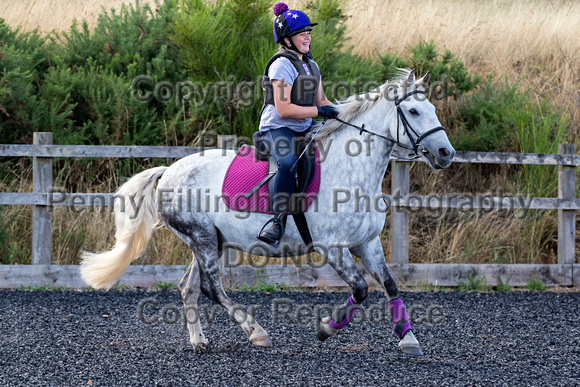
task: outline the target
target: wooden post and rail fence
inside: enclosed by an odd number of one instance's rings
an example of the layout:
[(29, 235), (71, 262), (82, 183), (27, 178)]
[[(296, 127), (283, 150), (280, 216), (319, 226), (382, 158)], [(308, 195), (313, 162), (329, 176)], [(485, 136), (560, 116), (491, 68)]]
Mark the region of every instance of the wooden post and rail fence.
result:
[[(452, 196), (422, 196), (409, 194), (410, 162), (392, 159), (392, 192), (398, 192), (398, 199), (391, 195), (386, 195), (391, 201), (391, 260), (389, 268), (400, 283), (409, 285), (428, 284), (443, 286), (455, 286), (470, 275), (474, 278), (485, 275), (488, 285), (496, 285), (499, 279), (514, 286), (526, 285), (532, 276), (547, 285), (580, 286), (580, 264), (576, 263), (575, 251), (576, 227), (576, 212), (580, 207), (580, 200), (576, 198), (576, 167), (580, 166), (580, 156), (576, 154), (576, 145), (560, 144), (558, 154), (535, 154), (476, 152), (457, 152), (453, 163), (479, 163), (558, 166), (558, 198), (526, 198), (526, 204), (514, 197), (487, 197), (483, 200), (473, 200), (471, 208), (478, 210), (493, 208), (558, 210), (558, 264), (467, 264), (437, 263), (409, 264), (409, 208), (425, 207), (465, 209), (465, 203)], [(201, 151), (201, 147), (129, 146), (82, 146), (53, 144), (52, 133), (36, 132), (32, 145), (0, 144), (0, 157), (33, 157), (33, 193), (0, 193), (0, 205), (32, 205), (32, 265), (0, 265), (0, 288), (15, 288), (32, 285), (63, 285), (73, 288), (85, 287), (80, 277), (78, 265), (51, 265), (51, 225), (52, 205), (74, 206), (79, 204), (66, 200), (55, 204), (49, 197), (52, 187), (52, 157), (179, 158)], [(230, 249), (223, 260), (222, 279), (227, 286), (246, 283), (252, 285), (258, 278), (270, 283), (283, 283), (289, 287), (342, 287), (347, 286), (328, 265), (293, 265), (290, 259), (283, 265), (269, 265), (259, 268), (248, 265), (235, 266), (236, 252)], [(135, 286), (153, 286), (160, 282), (178, 282), (184, 273), (184, 265), (131, 265), (119, 283)], [(236, 136), (218, 136), (218, 148), (235, 148)], [(113, 194), (75, 194), (75, 198), (82, 197), (84, 203), (92, 204), (97, 196), (111, 199)], [(375, 282), (360, 264), (360, 269), (370, 285)]]

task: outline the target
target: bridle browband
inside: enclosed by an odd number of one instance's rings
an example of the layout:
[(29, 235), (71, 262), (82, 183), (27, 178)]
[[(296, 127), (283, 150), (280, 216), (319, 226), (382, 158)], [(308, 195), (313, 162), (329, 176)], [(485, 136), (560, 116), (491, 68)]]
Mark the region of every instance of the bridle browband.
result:
[[(411, 96), (417, 94), (425, 94), (425, 91), (419, 90), (414, 90), (395, 100), (395, 105), (397, 109), (397, 139), (395, 140), (389, 137), (365, 129), (365, 125), (358, 126), (337, 118), (334, 118), (342, 123), (355, 128), (359, 130), (361, 135), (364, 132), (371, 134), (390, 142), (400, 147), (413, 151), (415, 157), (419, 157), (428, 152), (420, 143), (427, 137), (439, 131), (445, 131), (445, 127), (441, 126), (435, 127), (420, 135), (415, 131), (406, 118), (399, 105), (402, 102)], [(401, 143), (399, 136), (399, 129), (401, 121), (402, 122), (405, 134), (408, 136), (411, 146)], [(416, 136), (415, 140), (411, 135), (411, 131)]]

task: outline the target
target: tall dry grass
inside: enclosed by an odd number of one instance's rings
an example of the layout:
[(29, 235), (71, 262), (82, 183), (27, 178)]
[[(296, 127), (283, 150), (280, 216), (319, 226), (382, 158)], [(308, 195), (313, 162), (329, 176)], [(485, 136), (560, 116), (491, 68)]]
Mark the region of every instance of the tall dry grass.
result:
[(431, 0), (418, 3), (404, 0), (352, 0), (343, 2), (344, 8), (349, 15), (347, 32), (356, 53), (373, 56), (377, 53), (392, 52), (403, 54), (407, 46), (416, 44), (420, 38), (431, 40), (445, 47), (462, 60), (470, 71), (483, 76), (493, 73), (495, 77), (507, 76), (510, 83), (520, 82), (520, 89), (530, 89), (539, 96), (550, 96), (552, 102), (569, 111), (573, 124), (570, 128), (572, 139), (577, 140), (580, 120), (580, 2), (567, 0)]
[(109, 10), (113, 8), (120, 9), (122, 4), (134, 4), (138, 1), (142, 4), (149, 4), (154, 8), (155, 4), (155, 0), (99, 0), (95, 1), (77, 0), (61, 0), (57, 2), (30, 0), (2, 0), (0, 3), (0, 18), (5, 19), (6, 23), (14, 28), (20, 25), (23, 31), (26, 32), (36, 29), (43, 34), (47, 34), (53, 31), (61, 32), (67, 30), (75, 19), (79, 21), (86, 19), (90, 27), (94, 27), (98, 17), (102, 9)]
[[(552, 264), (557, 263), (557, 211), (495, 209), (491, 210), (421, 209), (412, 209), (410, 220), (410, 263), (523, 263)], [(494, 196), (517, 196), (510, 188), (509, 175), (518, 173), (517, 169), (523, 170), (522, 166), (495, 166), (455, 164), (445, 171), (434, 171), (422, 163), (415, 163), (411, 168), (411, 191), (421, 195)], [(385, 247), (388, 247), (388, 238), (384, 238)], [(388, 193), (391, 188), (384, 188)], [(385, 259), (390, 260), (389, 253)], [(576, 249), (580, 253), (580, 245)], [(386, 222), (390, 222), (389, 215)]]
[[(111, 208), (81, 206), (75, 207), (55, 206), (52, 215), (52, 263), (57, 264), (79, 264), (80, 249), (99, 252), (109, 250), (115, 243), (114, 228), (115, 224)], [(32, 232), (32, 206), (0, 206), (0, 224), (9, 226), (0, 229), (0, 241), (2, 241), (2, 232), (7, 238), (6, 243), (0, 246), (0, 264), (29, 264), (31, 260)], [(145, 254), (134, 262), (136, 264), (185, 264), (191, 260), (192, 253), (169, 228), (164, 227), (155, 231), (152, 239)], [(32, 167), (29, 159), (22, 159), (12, 170), (19, 179), (7, 178), (0, 182), (0, 192), (32, 192)], [(123, 182), (113, 172), (98, 185), (88, 180), (78, 182), (77, 192), (92, 193), (100, 193), (115, 192)], [(70, 168), (55, 170), (54, 187), (65, 187), (71, 170), (79, 170), (79, 166), (74, 164)], [(115, 160), (111, 159), (106, 162), (114, 164)], [(115, 170), (111, 164), (109, 171)]]

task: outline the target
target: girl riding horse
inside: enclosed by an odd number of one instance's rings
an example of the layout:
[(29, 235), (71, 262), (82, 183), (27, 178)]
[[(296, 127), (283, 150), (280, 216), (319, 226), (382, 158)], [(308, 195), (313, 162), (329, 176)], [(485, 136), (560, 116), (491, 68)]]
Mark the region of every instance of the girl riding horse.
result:
[[(319, 69), (310, 52), (311, 37), (310, 32), (317, 23), (311, 23), (307, 15), (298, 10), (289, 10), (287, 4), (277, 3), (274, 7), (275, 18), (273, 27), (275, 41), (280, 44), (280, 49), (268, 62), (266, 66), (263, 85), (266, 90), (266, 96), (261, 115), (260, 127), (261, 139), (276, 162), (278, 167), (274, 182), (273, 203), (274, 217), (266, 223), (258, 235), (258, 239), (277, 247), (284, 233), (290, 198), (293, 192), (296, 173), (297, 149), (297, 139), (313, 129), (317, 124), (311, 117), (336, 118), (339, 112), (326, 97), (322, 86)], [(270, 228), (264, 228), (271, 223)]]

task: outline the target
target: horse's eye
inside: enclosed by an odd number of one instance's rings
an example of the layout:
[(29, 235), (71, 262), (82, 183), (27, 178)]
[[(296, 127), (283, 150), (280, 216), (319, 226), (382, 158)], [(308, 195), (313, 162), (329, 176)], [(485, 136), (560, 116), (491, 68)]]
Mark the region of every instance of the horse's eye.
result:
[(419, 115), (418, 111), (414, 108), (410, 109), (409, 112), (413, 115), (417, 115), (417, 116)]

